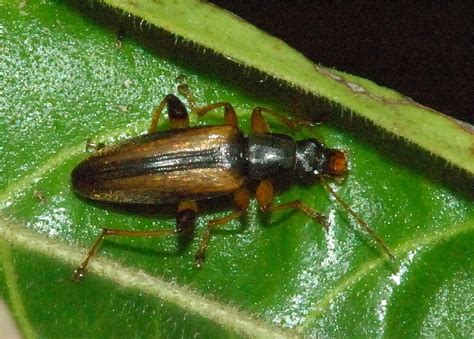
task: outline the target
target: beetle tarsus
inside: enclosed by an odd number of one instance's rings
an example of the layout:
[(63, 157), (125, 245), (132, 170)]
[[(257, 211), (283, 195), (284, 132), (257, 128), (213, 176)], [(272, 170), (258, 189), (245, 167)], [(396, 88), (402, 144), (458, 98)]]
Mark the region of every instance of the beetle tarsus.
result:
[(202, 254), (200, 250), (195, 256), (195, 267), (198, 269), (202, 269), (204, 261), (204, 259), (205, 257), (203, 252)]
[(84, 278), (86, 272), (86, 268), (82, 265), (75, 270), (71, 278), (72, 281), (78, 283)]
[(96, 143), (91, 140), (90, 138), (86, 140), (86, 152), (92, 152), (97, 151), (104, 148), (105, 146), (105, 144), (103, 143)]

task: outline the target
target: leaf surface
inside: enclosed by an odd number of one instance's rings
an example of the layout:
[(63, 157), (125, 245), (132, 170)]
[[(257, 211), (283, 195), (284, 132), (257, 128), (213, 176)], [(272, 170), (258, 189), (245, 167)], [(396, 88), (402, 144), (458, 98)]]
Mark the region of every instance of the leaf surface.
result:
[[(277, 202), (301, 199), (326, 215), (332, 224), (327, 233), (316, 223), (299, 214), (286, 211), (263, 217), (252, 202), (248, 217), (217, 231), (212, 239), (204, 269), (196, 270), (192, 264), (198, 241), (179, 254), (175, 239), (111, 239), (105, 243), (82, 284), (73, 284), (69, 278), (102, 227), (149, 229), (174, 227), (174, 217), (152, 210), (142, 211), (111, 209), (79, 199), (69, 189), (69, 176), (73, 167), (88, 155), (85, 151), (86, 139), (109, 143), (146, 132), (153, 107), (168, 93), (176, 93), (177, 77), (184, 73), (199, 103), (227, 101), (235, 106), (243, 129), (248, 132), (248, 119), (253, 106), (263, 106), (285, 112), (292, 111), (278, 90), (264, 82), (265, 75), (253, 75), (248, 88), (222, 79), (222, 71), (214, 64), (200, 68), (195, 55), (179, 42), (173, 49), (152, 41), (155, 48), (128, 36), (117, 50), (116, 26), (93, 20), (78, 7), (51, 1), (29, 1), (23, 5), (10, 0), (0, 5), (0, 90), (1, 171), (0, 182), (0, 289), (25, 337), (152, 337), (234, 337), (240, 335), (271, 336), (313, 335), (330, 336), (357, 335), (468, 335), (472, 329), (473, 279), (472, 249), (474, 214), (469, 178), (461, 190), (439, 171), (438, 163), (405, 144), (381, 137), (367, 126), (332, 117), (327, 125), (290, 131), (270, 119), (273, 130), (300, 138), (317, 137), (330, 146), (346, 150), (350, 159), (350, 173), (342, 182), (330, 184), (386, 241), (398, 259), (390, 264), (352, 218), (318, 185), (294, 186), (278, 195)], [(199, 218), (196, 239), (207, 221), (228, 213), (228, 208), (205, 210)], [(222, 121), (222, 112), (214, 112), (204, 119), (193, 118), (193, 124), (215, 124)], [(358, 79), (375, 91), (398, 99), (399, 95)], [(333, 82), (320, 82), (321, 93), (335, 87)], [(353, 98), (338, 97), (337, 102), (348, 108)], [(169, 30), (179, 35), (180, 19)], [(271, 91), (260, 96), (259, 82)], [(184, 11), (191, 22), (195, 7)], [(365, 102), (371, 113), (380, 106)], [(193, 26), (182, 28), (187, 35), (193, 33)], [(164, 121), (159, 128), (166, 129), (168, 124)]]

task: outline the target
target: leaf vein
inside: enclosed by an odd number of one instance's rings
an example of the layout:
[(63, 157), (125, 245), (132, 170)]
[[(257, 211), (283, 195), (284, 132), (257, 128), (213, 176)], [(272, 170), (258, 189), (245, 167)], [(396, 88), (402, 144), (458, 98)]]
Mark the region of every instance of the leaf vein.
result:
[[(303, 331), (309, 328), (312, 322), (317, 318), (321, 317), (329, 307), (334, 300), (344, 291), (348, 289), (381, 265), (386, 262), (385, 258), (380, 257), (373, 260), (368, 261), (357, 270), (343, 279), (322, 298), (318, 301), (312, 311), (309, 312), (307, 318), (298, 328), (299, 331)], [(443, 242), (453, 238), (461, 234), (474, 231), (474, 221), (470, 220), (453, 227), (446, 227), (444, 232), (434, 232), (427, 236), (423, 235), (413, 238), (409, 242), (405, 242), (392, 250), (396, 258), (400, 258), (404, 256), (410, 251), (424, 247), (431, 244), (435, 244)]]

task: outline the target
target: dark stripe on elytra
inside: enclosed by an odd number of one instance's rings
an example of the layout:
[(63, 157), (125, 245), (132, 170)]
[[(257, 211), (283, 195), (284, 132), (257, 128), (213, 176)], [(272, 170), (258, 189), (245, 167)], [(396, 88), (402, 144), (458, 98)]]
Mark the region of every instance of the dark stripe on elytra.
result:
[(199, 168), (216, 168), (221, 167), (226, 168), (230, 166), (226, 158), (222, 156), (222, 148), (215, 148), (206, 150), (178, 152), (163, 154), (159, 154), (145, 158), (120, 161), (109, 163), (103, 167), (98, 168), (96, 172), (96, 178), (104, 179), (108, 180), (113, 179), (124, 178), (152, 174), (160, 174)]

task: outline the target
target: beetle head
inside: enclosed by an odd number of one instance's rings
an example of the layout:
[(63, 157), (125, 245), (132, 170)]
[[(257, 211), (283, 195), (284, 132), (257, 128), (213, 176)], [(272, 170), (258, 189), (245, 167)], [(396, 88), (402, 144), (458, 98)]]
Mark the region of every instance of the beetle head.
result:
[(326, 148), (322, 143), (315, 139), (305, 139), (307, 140), (298, 141), (296, 147), (296, 161), (295, 172), (301, 180), (306, 181), (322, 175), (337, 177), (343, 176), (347, 170), (347, 159), (345, 153), (339, 150)]
[(326, 174), (330, 176), (340, 177), (346, 174), (347, 168), (347, 159), (345, 153), (340, 150), (336, 149), (325, 149), (326, 157), (326, 161), (324, 170), (323, 174)]

